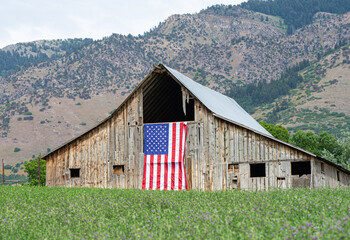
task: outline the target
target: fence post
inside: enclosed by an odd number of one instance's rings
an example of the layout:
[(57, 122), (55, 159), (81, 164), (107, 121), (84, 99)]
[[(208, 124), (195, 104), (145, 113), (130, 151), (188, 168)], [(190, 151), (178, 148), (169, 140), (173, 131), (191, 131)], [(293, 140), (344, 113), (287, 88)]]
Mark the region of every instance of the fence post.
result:
[(4, 161), (2, 158), (2, 169), (3, 181), (3, 185), (5, 185), (5, 180), (4, 167)]
[(39, 186), (41, 186), (40, 172), (40, 164), (41, 158), (39, 155), (38, 159), (38, 163), (39, 173)]

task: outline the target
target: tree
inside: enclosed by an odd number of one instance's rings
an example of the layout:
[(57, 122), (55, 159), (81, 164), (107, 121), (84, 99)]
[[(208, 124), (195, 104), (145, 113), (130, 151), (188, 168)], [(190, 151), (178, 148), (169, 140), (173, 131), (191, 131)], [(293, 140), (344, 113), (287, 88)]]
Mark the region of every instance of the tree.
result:
[(45, 186), (46, 182), (46, 161), (40, 158), (40, 154), (39, 157), (38, 157), (34, 159), (30, 159), (29, 162), (24, 163), (25, 170), (24, 170), (28, 175), (28, 180), (31, 186), (38, 186), (39, 184), (39, 174), (38, 167), (39, 159), (41, 159), (40, 162), (40, 170), (41, 186)]
[(337, 146), (335, 147), (333, 152), (329, 149), (323, 149), (321, 156), (344, 167), (345, 168), (350, 169), (350, 130), (345, 130), (347, 131), (342, 131), (342, 137), (338, 139), (337, 140)]
[(258, 122), (272, 135), (278, 139), (283, 140), (281, 141), (289, 142), (290, 136), (290, 135), (287, 129), (280, 125), (276, 125), (267, 123), (263, 121)]
[(291, 143), (294, 145), (304, 149), (315, 154), (320, 155), (319, 147), (318, 145), (319, 137), (318, 135), (314, 133), (309, 131), (307, 132), (301, 131), (303, 130), (299, 130), (294, 134), (292, 135), (291, 139)]
[(342, 131), (342, 137), (337, 139), (335, 136), (326, 132), (322, 132), (319, 136), (312, 132), (305, 132), (298, 130), (291, 138), (291, 143), (295, 145), (313, 153), (326, 159), (342, 166), (345, 168), (350, 169), (350, 131)]
[(275, 137), (283, 141), (288, 142), (296, 146), (304, 149), (319, 156), (337, 164), (345, 168), (350, 169), (350, 132), (348, 129), (342, 132), (342, 137), (337, 138), (333, 135), (326, 132), (322, 132), (318, 135), (310, 131), (305, 132), (301, 130), (299, 130), (290, 137), (290, 135), (287, 129), (279, 125), (270, 124), (262, 121), (258, 122), (270, 133)]

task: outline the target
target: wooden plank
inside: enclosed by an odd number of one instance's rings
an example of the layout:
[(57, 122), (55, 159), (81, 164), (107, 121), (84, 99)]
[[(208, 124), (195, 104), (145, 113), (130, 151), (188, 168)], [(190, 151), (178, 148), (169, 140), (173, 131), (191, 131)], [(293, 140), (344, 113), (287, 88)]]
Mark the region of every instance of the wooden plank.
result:
[(215, 133), (213, 120), (213, 116), (210, 116), (208, 113), (207, 118), (207, 127), (208, 131), (207, 136), (207, 151), (208, 153), (207, 158), (205, 163), (202, 163), (200, 168), (204, 170), (203, 171), (205, 175), (205, 187), (204, 185), (205, 190), (210, 190), (211, 188), (211, 182), (210, 184), (211, 178), (211, 174), (210, 176), (212, 160), (215, 158), (214, 151), (213, 151), (215, 148)]
[(247, 135), (247, 150), (246, 155), (247, 153), (247, 161), (252, 162), (253, 162), (254, 158), (253, 159), (252, 143), (252, 135), (251, 131), (247, 130), (246, 129)]
[(238, 159), (240, 159), (237, 161), (242, 162), (247, 160), (244, 157), (244, 139), (243, 128), (239, 127), (238, 130), (238, 136), (239, 148), (238, 152), (239, 150), (239, 155)]

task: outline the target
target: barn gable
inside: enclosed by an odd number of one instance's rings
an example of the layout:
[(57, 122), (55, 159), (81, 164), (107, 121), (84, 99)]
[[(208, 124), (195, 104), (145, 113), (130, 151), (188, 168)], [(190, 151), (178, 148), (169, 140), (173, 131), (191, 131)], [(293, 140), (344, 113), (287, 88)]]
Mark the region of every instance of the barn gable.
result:
[(264, 134), (271, 136), (271, 134), (265, 129), (253, 118), (233, 99), (220, 93), (215, 91), (200, 84), (194, 81), (186, 76), (171, 68), (163, 65), (169, 72), (175, 78), (184, 86), (201, 102), (211, 111), (216, 115), (221, 118), (226, 119), (243, 126)]

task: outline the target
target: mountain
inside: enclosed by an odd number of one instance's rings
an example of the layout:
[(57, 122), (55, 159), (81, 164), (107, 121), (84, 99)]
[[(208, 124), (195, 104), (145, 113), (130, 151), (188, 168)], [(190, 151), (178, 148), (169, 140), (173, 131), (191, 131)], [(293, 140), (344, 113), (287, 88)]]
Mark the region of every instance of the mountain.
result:
[(314, 15), (319, 12), (325, 12), (332, 13), (343, 14), (350, 11), (350, 0), (331, 0), (333, 1), (325, 0), (267, 0), (249, 0), (240, 4), (240, 7), (250, 10), (267, 14), (275, 16), (279, 16), (283, 18), (287, 26), (287, 33), (291, 34), (295, 32), (295, 30), (312, 23)]
[(38, 154), (47, 152), (73, 137), (90, 128), (109, 114), (148, 73), (154, 64), (161, 62), (186, 74), (195, 80), (207, 86), (224, 93), (236, 85), (242, 86), (251, 83), (269, 82), (280, 78), (288, 68), (292, 67), (304, 60), (314, 62), (338, 46), (348, 43), (350, 38), (350, 13), (340, 14), (333, 14), (321, 12), (314, 15), (311, 24), (302, 27), (291, 34), (286, 34), (287, 28), (282, 18), (261, 13), (234, 6), (216, 6), (202, 11), (197, 14), (173, 15), (144, 35), (135, 36), (114, 34), (99, 41), (85, 40), (70, 40), (69, 46), (78, 46), (72, 50), (66, 50), (62, 41), (43, 41), (6, 47), (1, 51), (26, 57), (46, 54), (46, 58), (13, 67), (0, 77), (0, 157), (13, 162), (20, 162)]
[(328, 54), (308, 67), (300, 71), (303, 81), (286, 96), (282, 96), (271, 103), (260, 105), (254, 115), (254, 117), (285, 126), (290, 131), (294, 132), (299, 129), (306, 130), (311, 130), (319, 134), (322, 130), (339, 136), (342, 130), (350, 129), (350, 107), (349, 109), (350, 96), (349, 92), (350, 88), (350, 83), (349, 79), (350, 73), (350, 43)]
[(12, 45), (10, 45), (0, 50), (0, 75), (4, 77), (13, 74), (21, 69), (36, 65), (39, 63), (47, 61), (61, 57), (61, 56), (71, 54), (71, 53), (80, 49), (84, 46), (93, 42), (93, 39), (68, 39), (66, 40), (42, 40), (33, 42), (25, 43), (19, 43)]

